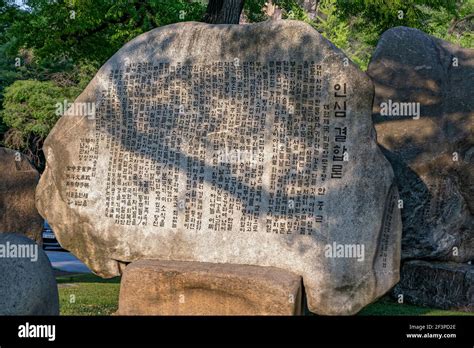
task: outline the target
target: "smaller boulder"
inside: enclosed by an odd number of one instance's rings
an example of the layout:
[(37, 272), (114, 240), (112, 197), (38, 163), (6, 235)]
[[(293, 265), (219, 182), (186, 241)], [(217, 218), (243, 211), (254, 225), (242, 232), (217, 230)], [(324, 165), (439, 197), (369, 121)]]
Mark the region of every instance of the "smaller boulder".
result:
[(367, 72), (374, 82), (375, 92), (373, 107), (374, 120), (378, 142), (387, 158), (391, 162), (403, 207), (401, 211), (403, 229), (402, 260), (422, 259), (463, 263), (474, 259), (474, 179), (474, 134), (472, 130), (474, 115), (473, 85), (474, 81), (474, 50), (460, 47), (426, 34), (419, 30), (405, 27), (397, 27), (388, 30), (381, 36), (371, 60)]
[(39, 214), (35, 205), (35, 190), (40, 177), (38, 172), (25, 156), (20, 153), (10, 149), (0, 147), (0, 233), (16, 233), (24, 235), (41, 244), (41, 233), (43, 226), (43, 219)]
[(49, 259), (39, 245), (34, 242), (30, 239), (20, 235), (11, 233), (0, 234), (0, 315), (59, 315), (59, 298), (57, 285)]

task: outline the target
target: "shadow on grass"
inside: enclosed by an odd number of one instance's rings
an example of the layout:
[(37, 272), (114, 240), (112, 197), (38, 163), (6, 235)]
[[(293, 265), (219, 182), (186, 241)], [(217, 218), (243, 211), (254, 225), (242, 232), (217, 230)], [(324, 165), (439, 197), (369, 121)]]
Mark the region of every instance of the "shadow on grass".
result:
[(58, 284), (67, 283), (109, 283), (120, 284), (121, 277), (116, 277), (108, 279), (105, 279), (100, 277), (93, 274), (76, 274), (72, 275), (55, 277)]
[(366, 307), (358, 313), (358, 315), (365, 316), (395, 315), (416, 315), (414, 316), (422, 315), (426, 315), (433, 310), (430, 308), (421, 307), (404, 304), (399, 304), (390, 299), (384, 298)]
[(374, 303), (369, 305), (359, 312), (358, 315), (363, 316), (452, 316), (467, 315), (469, 316), (474, 315), (474, 313), (463, 312), (452, 310), (446, 310), (419, 306), (407, 304), (400, 304), (388, 296), (383, 298)]

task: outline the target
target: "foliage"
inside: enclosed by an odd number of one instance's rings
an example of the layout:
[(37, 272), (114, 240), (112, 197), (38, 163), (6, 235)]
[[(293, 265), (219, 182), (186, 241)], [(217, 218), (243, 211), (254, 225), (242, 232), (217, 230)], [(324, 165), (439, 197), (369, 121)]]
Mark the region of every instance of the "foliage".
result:
[(30, 9), (28, 15), (12, 24), (8, 34), (16, 39), (10, 47), (10, 53), (15, 53), (21, 46), (34, 49), (35, 58), (41, 64), (46, 60), (54, 61), (69, 60), (76, 62), (84, 60), (94, 63), (97, 69), (124, 44), (140, 34), (159, 26), (182, 21), (199, 20), (204, 12), (205, 8), (201, 3), (182, 0), (103, 0), (99, 1), (87, 0), (52, 1), (48, 0), (27, 0), (26, 4)]
[(444, 10), (454, 15), (456, 8), (456, 0), (392, 0), (388, 1), (382, 0), (337, 0), (338, 7), (342, 18), (348, 18), (354, 16), (362, 18), (364, 23), (371, 23), (375, 26), (373, 28), (380, 33), (392, 27), (399, 26), (404, 26), (422, 29), (427, 19), (426, 14), (420, 10), (420, 5), (435, 10)]
[(258, 22), (263, 21), (267, 19), (265, 13), (264, 15), (263, 9), (267, 0), (246, 0), (244, 4), (244, 10), (243, 10), (245, 15), (250, 22)]
[(56, 111), (56, 103), (63, 103), (65, 99), (72, 100), (80, 93), (80, 89), (76, 86), (70, 87), (60, 87), (51, 81), (23, 80), (17, 80), (5, 89), (4, 95), (3, 108), (1, 112), (1, 116), (5, 124), (12, 130), (5, 140), (6, 145), (23, 150), (30, 144), (28, 142), (31, 136), (41, 139), (45, 138), (57, 120), (59, 116)]
[[(350, 57), (364, 69), (366, 68), (373, 50), (383, 32), (393, 27), (400, 26), (405, 26), (420, 29), (427, 33), (446, 40), (460, 44), (466, 47), (472, 47), (472, 31), (467, 30), (453, 35), (448, 33), (449, 25), (456, 19), (472, 12), (474, 4), (471, 0), (467, 1), (451, 0), (393, 0), (389, 1), (379, 0), (335, 0), (336, 9), (335, 14), (339, 19), (348, 23), (351, 35), (346, 52)], [(332, 0), (322, 0), (322, 2), (335, 2)]]
[[(4, 44), (0, 48), (0, 106), (3, 102), (3, 92), (5, 87), (11, 84), (20, 77), (20, 74), (12, 68), (15, 62), (11, 59), (9, 59), (3, 54), (4, 50)], [(2, 117), (0, 117), (0, 135), (7, 131), (8, 128), (3, 121)]]
[(319, 10), (314, 26), (319, 31), (328, 39), (338, 47), (343, 50), (348, 48), (349, 44), (350, 31), (348, 23), (340, 19), (337, 12), (336, 0), (327, 0), (320, 3)]
[(425, 27), (423, 30), (427, 30), (431, 35), (457, 44), (463, 47), (474, 48), (474, 31), (473, 18), (467, 19), (469, 15), (474, 15), (474, 0), (461, 2), (460, 4), (459, 1), (454, 14), (446, 11), (437, 11), (431, 8), (424, 6), (420, 6), (420, 10), (425, 14), (426, 18)]

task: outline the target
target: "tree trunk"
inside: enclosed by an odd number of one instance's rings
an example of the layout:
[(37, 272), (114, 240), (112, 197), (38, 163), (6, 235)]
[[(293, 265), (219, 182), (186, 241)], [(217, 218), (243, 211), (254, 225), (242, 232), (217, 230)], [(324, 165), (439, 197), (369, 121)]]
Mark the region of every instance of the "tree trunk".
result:
[(240, 15), (242, 11), (245, 0), (209, 0), (206, 12), (203, 19), (205, 22), (213, 24), (239, 24)]

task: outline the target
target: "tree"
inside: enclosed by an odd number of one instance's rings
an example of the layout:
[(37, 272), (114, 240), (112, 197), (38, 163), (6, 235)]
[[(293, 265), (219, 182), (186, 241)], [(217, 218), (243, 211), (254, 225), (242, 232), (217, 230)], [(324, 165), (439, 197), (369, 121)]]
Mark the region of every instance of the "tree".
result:
[(10, 53), (14, 54), (22, 47), (32, 48), (36, 61), (41, 64), (44, 60), (59, 61), (70, 60), (75, 64), (84, 60), (94, 64), (98, 68), (128, 41), (145, 32), (157, 27), (182, 21), (200, 20), (206, 7), (199, 2), (184, 0), (103, 0), (99, 1), (87, 0), (62, 1), (40, 0), (25, 0), (28, 10), (23, 10), (22, 20), (16, 20), (8, 30), (9, 36), (13, 38)]
[(50, 81), (22, 80), (18, 80), (6, 88), (4, 94), (3, 109), (0, 113), (1, 118), (9, 128), (5, 135), (5, 146), (20, 150), (41, 170), (44, 165), (44, 160), (41, 151), (42, 145), (44, 140), (60, 116), (57, 104), (64, 104), (65, 100), (70, 102), (74, 100), (81, 91), (81, 89), (75, 86), (67, 87), (60, 87)]
[(244, 4), (245, 0), (209, 0), (206, 12), (203, 18), (204, 22), (215, 24), (239, 24), (240, 17)]

